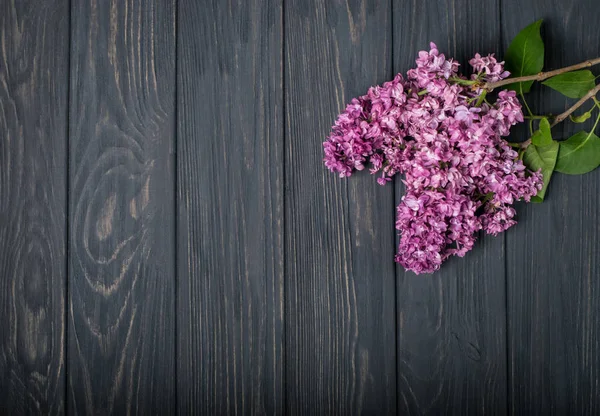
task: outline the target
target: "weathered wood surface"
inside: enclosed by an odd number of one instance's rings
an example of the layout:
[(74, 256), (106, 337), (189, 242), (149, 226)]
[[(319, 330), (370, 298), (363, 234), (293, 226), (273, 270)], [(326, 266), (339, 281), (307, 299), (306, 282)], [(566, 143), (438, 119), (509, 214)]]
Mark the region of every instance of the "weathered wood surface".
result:
[(310, 2), (285, 2), (285, 161), (286, 315), (286, 365), (287, 409), (290, 414), (382, 414), (393, 413), (396, 407), (394, 273), (394, 223), (393, 186), (382, 187), (367, 173), (343, 180), (323, 168), (322, 144), (336, 116), (354, 96), (364, 93), (368, 87), (391, 78), (391, 24), (390, 5), (383, 2)]
[[(583, 176), (555, 175), (544, 204), (518, 205), (519, 224), (500, 237), (484, 236), (464, 259), (453, 258), (434, 276), (416, 276), (395, 266), (395, 207), (404, 191), (399, 181), (381, 188), (367, 172), (342, 180), (324, 169), (321, 144), (335, 118), (351, 98), (411, 67), (417, 54), (432, 41), (464, 65), (475, 52), (502, 52), (519, 29), (543, 17), (548, 69), (600, 56), (600, 10), (592, 0), (518, 2), (514, 0), (361, 2), (354, 0), (292, 2), (288, 0), (248, 1), (135, 0), (29, 1), (1, 0), (0, 11), (0, 414), (598, 414), (600, 410), (600, 267), (600, 170)], [(528, 98), (533, 107), (555, 114), (571, 102), (551, 91), (537, 87)], [(574, 129), (568, 123), (552, 130), (566, 138)]]
[(284, 283), (283, 230), (283, 185), (282, 0), (267, 1), (200, 2), (180, 0), (178, 27), (178, 194), (178, 409), (181, 414), (278, 414), (283, 413), (284, 397), (283, 287)]
[(69, 243), (68, 412), (80, 414), (170, 414), (175, 409), (175, 292), (174, 189), (175, 101), (175, 1), (162, 0), (110, 2), (91, 0), (71, 2), (71, 67), (69, 175)]
[(41, 2), (14, 0), (0, 2), (0, 414), (12, 415), (29, 414), (59, 414), (64, 412), (66, 331), (65, 307), (66, 271), (67, 126), (68, 112), (69, 2), (61, 0)]

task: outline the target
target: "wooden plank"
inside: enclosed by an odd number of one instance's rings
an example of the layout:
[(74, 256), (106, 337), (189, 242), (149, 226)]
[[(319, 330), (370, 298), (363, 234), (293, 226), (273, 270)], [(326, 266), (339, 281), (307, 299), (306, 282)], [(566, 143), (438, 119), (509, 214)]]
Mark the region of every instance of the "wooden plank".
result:
[(287, 409), (290, 414), (386, 414), (395, 412), (395, 321), (394, 223), (393, 186), (377, 186), (376, 178), (365, 172), (348, 179), (341, 179), (324, 168), (322, 143), (335, 119), (352, 97), (364, 94), (370, 86), (391, 79), (391, 35), (390, 2), (324, 2), (315, 0), (306, 2), (285, 2), (285, 100), (286, 114), (285, 161), (286, 251), (286, 365)]
[[(521, 222), (507, 237), (508, 257), (508, 330), (510, 414), (530, 415), (572, 414), (583, 415), (600, 414), (600, 358), (597, 353), (600, 343), (600, 240), (600, 170), (582, 176), (554, 175), (544, 203), (522, 206), (518, 211)], [(596, 2), (583, 0), (562, 3), (548, 0), (525, 3), (503, 0), (502, 5), (503, 21), (504, 43), (505, 47), (519, 30), (544, 16), (543, 36), (546, 46), (545, 68), (554, 69), (600, 56), (600, 28), (597, 23), (600, 18), (600, 10)], [(550, 112), (557, 114), (574, 102), (544, 87), (536, 86), (528, 100), (533, 110), (541, 114)], [(567, 138), (583, 126), (565, 122), (553, 129), (554, 136)], [(583, 125), (589, 132), (594, 120)], [(599, 68), (592, 68), (596, 74), (600, 74)], [(519, 8), (519, 13), (514, 13), (515, 6)]]
[[(398, 267), (397, 303), (398, 321), (398, 414), (504, 414), (506, 407), (505, 292), (504, 246), (502, 237), (483, 236), (479, 238), (475, 248), (463, 258), (452, 258), (443, 265), (441, 270), (430, 276), (417, 276)], [(430, 41), (436, 42), (441, 52), (460, 61), (462, 70), (471, 71), (467, 61), (477, 52), (486, 53), (497, 52), (500, 46), (499, 3), (495, 0), (472, 2), (460, 0), (436, 2), (394, 2), (394, 71), (404, 73), (413, 66), (419, 50), (428, 50)], [(398, 204), (403, 191), (401, 184), (397, 180), (396, 199)]]
[(66, 264), (64, 260), (66, 241), (66, 164), (69, 37), (68, 1), (59, 0), (44, 2), (14, 0), (0, 2), (0, 287), (0, 414), (60, 414), (64, 412), (65, 376), (65, 302)]
[(178, 26), (178, 245), (178, 410), (182, 414), (278, 414), (283, 412), (283, 220), (282, 5), (281, 0), (261, 1), (203, 2), (180, 0)]
[(174, 175), (173, 158), (175, 119), (175, 1), (110, 1), (83, 0), (71, 2), (70, 194), (69, 287), (68, 410), (73, 413), (90, 414), (169, 414), (175, 409), (174, 210)]

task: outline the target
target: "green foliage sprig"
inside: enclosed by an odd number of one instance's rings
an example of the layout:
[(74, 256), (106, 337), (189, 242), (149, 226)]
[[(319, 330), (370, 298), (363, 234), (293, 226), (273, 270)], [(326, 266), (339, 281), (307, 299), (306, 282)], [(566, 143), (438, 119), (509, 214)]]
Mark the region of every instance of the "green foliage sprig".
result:
[[(595, 97), (600, 91), (600, 84), (596, 84), (597, 77), (587, 68), (600, 64), (600, 58), (585, 61), (578, 64), (542, 73), (545, 49), (540, 32), (542, 21), (540, 20), (523, 29), (510, 44), (505, 57), (505, 66), (511, 73), (511, 77), (498, 81), (474, 86), (482, 89), (484, 94), (497, 88), (502, 87), (515, 90), (522, 101), (527, 113), (525, 118), (529, 120), (530, 139), (514, 145), (519, 148), (520, 155), (527, 167), (535, 171), (542, 169), (544, 180), (544, 187), (533, 200), (540, 203), (544, 198), (547, 187), (554, 172), (574, 175), (587, 173), (597, 168), (600, 164), (600, 139), (595, 133), (600, 121), (600, 101)], [(524, 95), (529, 92), (534, 82), (538, 82), (568, 97), (579, 100), (559, 115), (535, 115), (531, 110)], [(568, 119), (574, 123), (582, 123), (591, 118), (597, 112), (595, 123), (590, 131), (580, 131), (565, 140), (557, 140), (552, 134), (552, 128)], [(578, 115), (573, 115), (581, 106), (590, 101), (594, 104), (590, 109)], [(533, 123), (540, 120), (536, 130)]]

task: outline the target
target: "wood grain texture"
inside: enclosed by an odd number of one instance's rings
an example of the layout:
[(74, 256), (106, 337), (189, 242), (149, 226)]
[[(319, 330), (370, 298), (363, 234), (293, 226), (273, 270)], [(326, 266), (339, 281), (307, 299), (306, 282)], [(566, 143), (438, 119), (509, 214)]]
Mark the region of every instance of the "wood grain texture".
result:
[(178, 264), (179, 278), (178, 303), (178, 408), (180, 414), (279, 414), (283, 412), (283, 200), (282, 15), (281, 0), (263, 1), (197, 2), (190, 0), (180, 0), (178, 24)]
[(391, 78), (391, 36), (390, 3), (351, 1), (329, 1), (285, 2), (285, 16), (286, 200), (286, 363), (287, 411), (291, 414), (388, 414), (396, 411), (395, 393), (394, 232), (393, 186), (381, 187), (367, 172), (343, 180), (324, 168), (322, 144), (337, 115), (354, 96), (364, 94), (369, 87)]
[[(504, 245), (502, 237), (483, 236), (479, 238), (475, 248), (463, 258), (452, 257), (442, 266), (441, 270), (430, 276), (417, 276), (398, 267), (397, 305), (398, 317), (398, 414), (505, 414), (506, 404), (505, 291)], [(430, 41), (435, 42), (442, 53), (459, 61), (464, 71), (469, 71), (468, 59), (478, 52), (485, 54), (498, 51), (500, 46), (499, 3), (495, 0), (486, 0), (474, 3), (464, 0), (439, 1), (394, 1), (394, 71), (404, 73), (413, 66), (419, 50), (428, 50)], [(404, 190), (397, 180), (397, 204)]]
[(34, 1), (0, 1), (0, 329), (0, 414), (60, 414), (64, 412), (65, 374), (65, 299), (66, 265), (65, 259), (67, 127), (69, 28), (68, 1), (32, 2)]
[[(510, 413), (528, 415), (574, 414), (581, 415), (595, 415), (600, 413), (600, 282), (600, 170), (582, 176), (554, 175), (543, 204), (529, 204), (517, 210), (521, 221), (507, 236), (508, 315), (509, 383)], [(531, 3), (519, 3), (519, 13), (513, 13), (515, 2), (502, 0), (504, 42), (505, 48), (520, 29), (543, 17), (543, 36), (546, 46), (545, 69), (558, 68), (600, 55), (600, 28), (597, 23), (600, 19), (600, 11), (597, 2), (581, 0), (566, 3), (550, 0), (541, 0)], [(539, 115), (548, 112), (558, 114), (574, 102), (543, 86), (535, 86), (528, 98), (530, 105)], [(567, 122), (552, 129), (556, 138), (566, 138), (583, 126)], [(594, 121), (590, 120), (583, 127), (589, 131)], [(593, 71), (600, 74), (596, 66)]]
[(68, 411), (77, 414), (168, 414), (175, 409), (175, 333), (174, 174), (173, 157), (175, 121), (175, 0), (109, 1), (83, 0), (71, 2), (70, 190), (69, 288)]
[[(543, 17), (547, 70), (600, 56), (600, 10), (593, 0), (519, 2), (515, 0), (304, 1), (82, 0), (4, 0), (0, 2), (0, 415), (41, 414), (449, 414), (600, 415), (600, 170), (581, 176), (555, 175), (543, 204), (517, 204), (519, 223), (499, 238), (484, 236), (464, 259), (452, 258), (434, 276), (416, 276), (393, 265), (397, 239), (394, 227), (395, 207), (403, 192), (400, 182), (381, 188), (366, 171), (344, 180), (325, 170), (321, 144), (336, 116), (351, 98), (411, 67), (418, 52), (432, 42), (464, 65), (475, 52), (502, 52), (519, 29)], [(527, 100), (540, 113), (558, 113), (573, 102), (547, 88), (535, 87)], [(552, 130), (556, 137), (569, 137), (577, 127), (567, 122)], [(519, 126), (513, 136), (526, 136), (526, 126)]]

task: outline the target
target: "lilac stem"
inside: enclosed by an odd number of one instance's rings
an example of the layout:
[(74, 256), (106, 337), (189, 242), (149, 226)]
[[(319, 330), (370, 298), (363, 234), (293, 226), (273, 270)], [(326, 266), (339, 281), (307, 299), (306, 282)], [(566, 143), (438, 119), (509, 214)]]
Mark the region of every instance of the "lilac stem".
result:
[(483, 88), (490, 90), (506, 85), (518, 82), (535, 81), (541, 81), (563, 73), (569, 72), (589, 67), (600, 64), (600, 57), (594, 59), (585, 61), (574, 65), (551, 71), (537, 73), (539, 74), (525, 76), (512, 78), (508, 78), (494, 82), (488, 82), (483, 85)]

